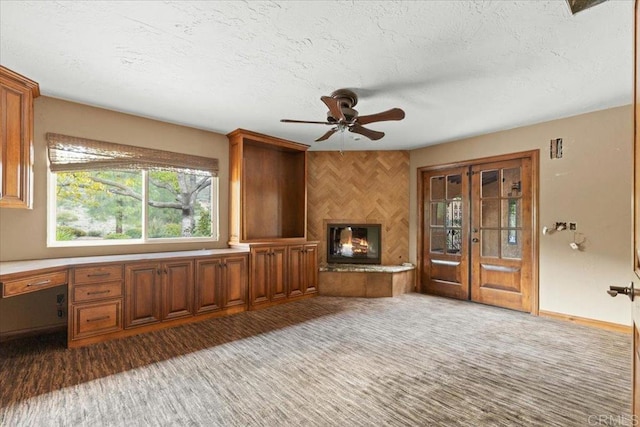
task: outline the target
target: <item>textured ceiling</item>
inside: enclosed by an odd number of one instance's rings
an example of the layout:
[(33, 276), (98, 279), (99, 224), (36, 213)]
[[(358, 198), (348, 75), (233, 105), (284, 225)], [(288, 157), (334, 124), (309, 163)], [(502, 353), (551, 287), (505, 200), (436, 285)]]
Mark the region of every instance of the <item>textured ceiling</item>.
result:
[[(633, 1), (611, 0), (572, 16), (565, 1), (311, 1), (203, 1), (100, 1), (0, 1), (0, 63), (39, 82), (42, 94), (223, 133), (240, 127), (312, 145), (313, 149), (409, 149), (631, 103), (632, 83)], [(312, 141), (329, 129), (325, 125), (279, 123), (280, 118), (325, 120), (326, 108), (319, 98), (339, 88), (352, 88), (360, 97), (356, 110), (363, 116), (398, 106), (406, 110), (406, 120), (367, 125), (388, 135), (380, 141), (354, 140), (355, 133), (337, 134), (321, 144)]]

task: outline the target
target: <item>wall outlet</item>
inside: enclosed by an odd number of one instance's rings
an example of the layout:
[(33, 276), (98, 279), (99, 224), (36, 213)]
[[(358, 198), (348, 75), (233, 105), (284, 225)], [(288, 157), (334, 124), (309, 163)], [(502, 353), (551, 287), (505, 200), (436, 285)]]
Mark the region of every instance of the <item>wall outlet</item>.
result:
[(56, 296), (56, 303), (58, 304), (62, 304), (64, 301), (64, 294), (59, 294), (57, 295)]
[(569, 230), (572, 231), (576, 231), (577, 229), (577, 223), (575, 222), (569, 222)]

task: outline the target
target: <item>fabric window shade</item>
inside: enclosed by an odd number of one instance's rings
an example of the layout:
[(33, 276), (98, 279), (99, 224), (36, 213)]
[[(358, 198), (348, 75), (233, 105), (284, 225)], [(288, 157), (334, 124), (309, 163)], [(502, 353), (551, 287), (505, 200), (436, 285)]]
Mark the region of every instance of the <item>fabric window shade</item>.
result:
[(48, 153), (51, 172), (68, 172), (88, 170), (169, 170), (186, 173), (217, 176), (219, 168), (218, 159), (172, 152), (94, 140), (52, 133), (47, 133), (46, 138), (48, 142)]

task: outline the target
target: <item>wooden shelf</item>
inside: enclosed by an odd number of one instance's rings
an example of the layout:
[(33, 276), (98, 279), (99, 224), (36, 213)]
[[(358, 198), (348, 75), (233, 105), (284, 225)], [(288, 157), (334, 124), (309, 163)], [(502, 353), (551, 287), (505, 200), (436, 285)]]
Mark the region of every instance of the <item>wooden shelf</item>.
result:
[(227, 135), (230, 141), (230, 244), (272, 241), (283, 239), (306, 239), (306, 191), (307, 145), (272, 137), (241, 129), (237, 129)]

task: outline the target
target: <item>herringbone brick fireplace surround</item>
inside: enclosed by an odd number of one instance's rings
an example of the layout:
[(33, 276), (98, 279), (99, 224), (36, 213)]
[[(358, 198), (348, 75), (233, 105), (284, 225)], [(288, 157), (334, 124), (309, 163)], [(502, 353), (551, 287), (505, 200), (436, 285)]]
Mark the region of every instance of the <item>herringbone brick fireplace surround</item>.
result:
[(334, 151), (310, 151), (308, 169), (308, 239), (319, 241), (319, 261), (322, 266), (327, 262), (326, 226), (330, 223), (382, 224), (382, 255), (381, 260), (383, 265), (397, 265), (408, 261), (409, 249), (409, 154), (405, 151), (346, 151), (342, 153)]

